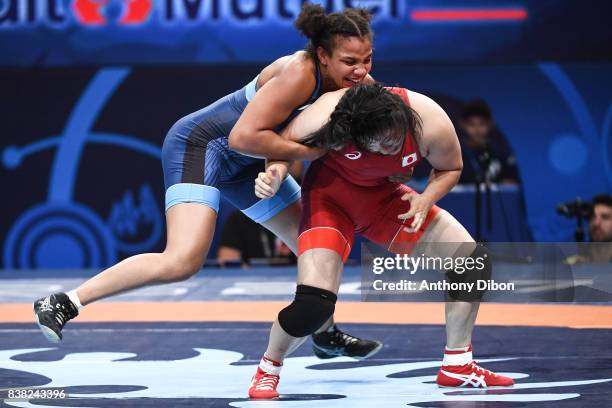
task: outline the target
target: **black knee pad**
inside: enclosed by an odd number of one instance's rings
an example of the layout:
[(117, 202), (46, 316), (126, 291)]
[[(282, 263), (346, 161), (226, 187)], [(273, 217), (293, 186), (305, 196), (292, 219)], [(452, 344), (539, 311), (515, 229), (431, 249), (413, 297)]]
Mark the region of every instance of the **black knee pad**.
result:
[(464, 288), (466, 284), (473, 284), (472, 290), (459, 289), (447, 291), (447, 300), (451, 300), (471, 302), (480, 301), (486, 292), (487, 285), (485, 284), (491, 279), (492, 273), (492, 261), (488, 249), (482, 244), (477, 244), (476, 248), (466, 259), (473, 259), (470, 263), (474, 265), (474, 268), (466, 269), (461, 274), (456, 271), (450, 271), (446, 273), (449, 283), (457, 283), (462, 284)]
[(312, 334), (324, 324), (334, 313), (337, 296), (332, 292), (322, 289), (305, 285), (298, 285), (295, 298), (293, 302), (279, 313), (278, 318), (281, 327), (289, 334), (294, 337), (303, 337)]

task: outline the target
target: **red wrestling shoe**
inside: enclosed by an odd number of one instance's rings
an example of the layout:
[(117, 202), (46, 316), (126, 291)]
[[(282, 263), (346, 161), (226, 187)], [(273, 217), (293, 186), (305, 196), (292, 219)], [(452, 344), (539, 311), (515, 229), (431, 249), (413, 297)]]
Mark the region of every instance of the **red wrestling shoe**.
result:
[(473, 361), (471, 363), (461, 366), (442, 366), (437, 376), (436, 382), (441, 387), (472, 387), (477, 388), (500, 387), (506, 387), (514, 385), (514, 382), (511, 378), (500, 375), (481, 367)]
[(280, 378), (279, 376), (281, 368), (281, 364), (270, 359), (264, 356), (261, 361), (257, 370), (251, 381), (251, 384), (248, 393), (250, 398), (255, 399), (275, 399), (279, 397), (279, 395), (276, 389)]
[(276, 389), (280, 378), (278, 375), (271, 374), (267, 373), (258, 367), (257, 371), (251, 381), (251, 385), (248, 392), (250, 398), (255, 399), (276, 399), (279, 395)]
[(477, 388), (500, 387), (506, 387), (514, 385), (514, 381), (511, 378), (500, 375), (481, 367), (472, 360), (472, 350), (471, 345), (465, 349), (452, 350), (446, 349), (442, 366), (438, 373), (436, 381), (440, 387), (470, 387)]

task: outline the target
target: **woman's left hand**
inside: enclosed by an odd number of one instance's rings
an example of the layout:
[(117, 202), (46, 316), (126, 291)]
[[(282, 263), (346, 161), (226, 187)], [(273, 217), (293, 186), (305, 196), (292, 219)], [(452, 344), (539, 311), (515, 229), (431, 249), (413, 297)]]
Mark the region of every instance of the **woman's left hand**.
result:
[[(277, 193), (284, 178), (282, 175), (282, 168), (281, 170), (275, 164), (268, 166), (265, 172), (260, 172), (255, 180), (255, 194), (258, 198), (267, 199), (272, 198)], [(286, 171), (284, 173), (286, 177)]]
[(405, 231), (410, 233), (418, 231), (421, 227), (434, 203), (428, 197), (413, 191), (404, 194), (401, 198), (401, 200), (410, 202), (410, 208), (408, 212), (403, 214), (398, 215), (398, 219), (403, 220), (408, 220), (412, 219), (410, 226), (404, 228)]

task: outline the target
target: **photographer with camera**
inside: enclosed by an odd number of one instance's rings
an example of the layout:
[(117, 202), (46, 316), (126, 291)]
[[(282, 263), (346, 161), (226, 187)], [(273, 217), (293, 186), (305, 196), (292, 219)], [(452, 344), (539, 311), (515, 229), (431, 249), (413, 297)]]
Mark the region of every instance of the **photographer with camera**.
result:
[(590, 242), (595, 243), (601, 243), (598, 245), (588, 245), (588, 251), (568, 258), (566, 262), (571, 264), (580, 263), (605, 263), (612, 262), (612, 195), (608, 194), (601, 194), (594, 196), (591, 203), (583, 202), (578, 199), (574, 202), (563, 204), (557, 208), (557, 212), (568, 217), (577, 218), (578, 224), (576, 232), (576, 242), (583, 242), (582, 219), (587, 217), (589, 221), (588, 227)]
[(589, 235), (592, 242), (612, 242), (612, 195), (606, 194), (601, 194), (594, 197), (592, 201), (592, 210), (589, 222)]

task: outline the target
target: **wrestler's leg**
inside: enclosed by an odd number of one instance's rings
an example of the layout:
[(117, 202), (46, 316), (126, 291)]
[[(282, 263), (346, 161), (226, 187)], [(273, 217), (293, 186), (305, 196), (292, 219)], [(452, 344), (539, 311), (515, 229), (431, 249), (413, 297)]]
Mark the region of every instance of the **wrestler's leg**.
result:
[[(216, 149), (208, 153), (206, 140), (210, 135), (194, 124), (193, 118), (187, 117), (176, 122), (167, 134), (162, 150), (162, 163), (166, 192), (166, 204), (167, 240), (165, 250), (161, 253), (151, 253), (132, 256), (105, 270), (67, 293), (57, 293), (38, 300), (34, 304), (34, 310), (37, 321), (44, 335), (51, 341), (58, 342), (62, 337), (61, 332), (66, 322), (77, 316), (80, 308), (96, 300), (148, 285), (187, 279), (199, 270), (205, 259), (213, 237), (220, 196), (219, 190), (215, 187), (221, 166), (219, 162), (223, 158)], [(203, 109), (201, 120), (211, 120), (215, 113), (212, 109)], [(208, 166), (204, 166), (205, 156)]]
[[(344, 260), (348, 257), (354, 235), (353, 224), (348, 216), (336, 208), (332, 203), (317, 197), (318, 189), (306, 195), (304, 199), (308, 201), (307, 210), (304, 216), (305, 220), (302, 224), (302, 232), (298, 239), (298, 285), (303, 285), (331, 292), (337, 294)], [(292, 322), (288, 322), (283, 328), (283, 322), (276, 319), (272, 327), (269, 344), (265, 355), (274, 360), (282, 363), (283, 358), (294, 350), (305, 340), (306, 336), (296, 336), (295, 332), (289, 333), (286, 326)], [(315, 198), (311, 198), (314, 194)]]
[(181, 203), (171, 207), (166, 214), (167, 228), (167, 242), (163, 253), (149, 253), (132, 256), (107, 269), (80, 285), (76, 290), (81, 304), (86, 305), (94, 301), (147, 285), (180, 281), (189, 278), (200, 269), (203, 264), (211, 244), (214, 233), (216, 217), (216, 212), (210, 207), (196, 203)]
[[(301, 216), (301, 202), (297, 201), (270, 220), (261, 224), (271, 231), (278, 237), (291, 249), (294, 254), (297, 254), (297, 240), (300, 216)], [(332, 317), (314, 333), (320, 333), (326, 331), (335, 324), (334, 318)]]
[(169, 209), (167, 215), (167, 245), (164, 252), (143, 254), (130, 257), (107, 269), (80, 285), (77, 289), (67, 293), (59, 292), (37, 300), (34, 304), (35, 318), (42, 332), (50, 342), (59, 342), (62, 338), (62, 330), (67, 321), (76, 317), (83, 306), (97, 300), (147, 285), (186, 280), (200, 269), (206, 257), (214, 232), (216, 216), (216, 210), (204, 205), (195, 203), (179, 203)]
[[(341, 257), (334, 251), (327, 249), (320, 248), (308, 250), (298, 257), (298, 285), (303, 285), (323, 289), (337, 294), (343, 265)], [(298, 337), (293, 336), (285, 331), (277, 318), (274, 323), (271, 330), (268, 346), (266, 350), (265, 355), (271, 359), (282, 363), (285, 357), (295, 350), (307, 339), (306, 335)]]
[[(391, 193), (382, 214), (392, 214), (380, 217), (377, 224), (373, 225), (368, 232), (369, 237), (376, 242), (388, 245), (389, 249), (397, 253), (410, 253), (423, 254), (428, 257), (475, 257), (478, 251), (482, 251), (462, 225), (450, 214), (436, 206), (430, 210), (421, 229), (415, 232), (406, 231), (405, 225), (397, 220), (397, 215), (407, 212), (410, 204), (399, 200), (402, 188)], [(451, 387), (472, 387), (511, 386), (514, 380), (484, 369), (473, 362), (471, 342), (473, 329), (480, 303), (476, 300), (468, 302), (459, 300), (450, 301), (450, 297), (445, 304), (446, 330), (447, 340), (442, 366), (437, 377), (437, 382), (440, 386)], [(409, 219), (404, 224), (410, 224)]]
[(253, 378), (248, 393), (251, 398), (268, 399), (279, 397), (276, 388), (284, 358), (298, 347), (304, 340), (333, 315), (343, 262), (339, 254), (333, 250), (322, 248), (313, 248), (305, 251), (298, 256), (298, 283), (294, 300), (290, 305), (281, 310), (271, 329), (268, 346), (261, 360), (258, 368)]
[[(470, 256), (476, 247), (475, 242), (467, 231), (451, 214), (444, 210), (440, 210), (424, 232), (419, 241), (424, 244), (433, 243), (430, 247), (423, 250), (427, 256), (447, 257)], [(466, 347), (471, 344), (473, 327), (476, 319), (480, 302), (449, 301), (445, 303), (447, 347), (452, 348)], [(449, 243), (444, 245), (436, 245), (439, 243)], [(465, 245), (458, 244), (465, 243)]]
[[(450, 214), (437, 206), (433, 206), (419, 232), (406, 232), (406, 225), (410, 224), (410, 220), (404, 222), (396, 218), (398, 214), (407, 212), (410, 207), (410, 202), (400, 200), (401, 195), (409, 190), (407, 186), (388, 192), (388, 199), (379, 201), (382, 205), (377, 212), (380, 215), (367, 230), (364, 234), (367, 238), (387, 248), (392, 252), (403, 254), (407, 253), (422, 254), (428, 257), (439, 257), (444, 258), (461, 256), (465, 257), (470, 255), (477, 246), (467, 230)], [(459, 347), (464, 347), (470, 343), (472, 330), (479, 306), (478, 302), (451, 301), (446, 303), (445, 310), (447, 325), (447, 346), (452, 348)]]
[[(247, 179), (246, 185), (235, 182), (231, 184), (231, 188), (223, 187), (224, 195), (237, 207), (242, 208), (244, 213), (256, 222), (260, 223), (278, 237), (297, 255), (298, 251), (298, 233), (302, 210), (302, 204), (300, 198), (300, 187), (290, 175), (283, 182), (274, 198), (261, 200), (256, 198), (253, 193), (253, 180), (261, 169), (254, 167), (247, 171), (252, 173), (252, 177)], [(359, 339), (353, 336), (347, 335), (352, 339), (358, 339), (360, 347), (353, 347), (349, 350), (339, 350), (340, 344), (330, 351), (320, 349), (316, 351), (318, 356), (322, 358), (334, 357), (339, 354), (359, 358), (373, 355), (372, 350), (380, 347), (381, 343), (373, 340)], [(320, 346), (324, 346), (326, 338), (325, 334), (341, 337), (345, 334), (336, 326), (332, 315), (314, 334), (322, 334), (316, 338)]]

